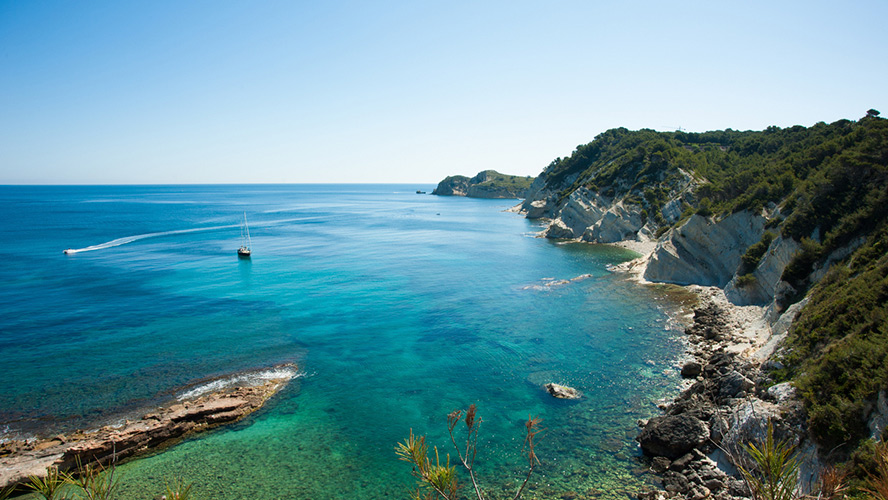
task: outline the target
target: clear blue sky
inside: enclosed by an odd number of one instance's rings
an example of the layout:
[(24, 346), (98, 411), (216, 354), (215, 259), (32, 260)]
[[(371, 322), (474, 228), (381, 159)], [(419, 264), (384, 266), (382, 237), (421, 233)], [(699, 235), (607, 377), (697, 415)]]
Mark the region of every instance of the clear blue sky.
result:
[(870, 107), (888, 113), (888, 30), (888, 1), (750, 1), (734, 2), (458, 1), (303, 2), (299, 1), (0, 1), (0, 184), (34, 183), (436, 182), (448, 174), (472, 175), (483, 169), (535, 176), (555, 157), (564, 156), (609, 128), (673, 130), (756, 129), (862, 117)]

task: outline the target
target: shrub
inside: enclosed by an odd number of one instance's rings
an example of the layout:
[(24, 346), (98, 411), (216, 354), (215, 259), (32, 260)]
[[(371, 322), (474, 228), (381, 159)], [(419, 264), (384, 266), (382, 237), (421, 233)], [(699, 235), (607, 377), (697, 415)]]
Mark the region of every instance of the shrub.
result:
[(29, 482), (25, 486), (33, 491), (45, 500), (56, 500), (65, 498), (62, 494), (69, 486), (71, 478), (68, 474), (59, 470), (58, 467), (47, 467), (46, 472), (46, 476), (42, 478), (37, 476), (29, 476)]
[(787, 440), (775, 442), (772, 422), (768, 421), (766, 440), (758, 446), (751, 443), (745, 445), (744, 449), (752, 460), (754, 466), (750, 468), (739, 466), (740, 471), (751, 491), (754, 500), (795, 500), (798, 494), (800, 461), (794, 454), (794, 448)]
[(868, 474), (868, 479), (863, 490), (871, 495), (874, 499), (881, 500), (888, 500), (888, 443), (883, 442), (876, 445), (875, 452), (875, 471)]
[[(425, 436), (415, 437), (411, 429), (408, 439), (394, 449), (400, 460), (413, 464), (412, 475), (417, 479), (417, 487), (412, 496), (416, 500), (430, 500), (441, 497), (447, 500), (462, 498), (459, 494), (460, 486), (456, 473), (456, 466), (451, 466), (449, 454), (442, 465), (437, 447), (434, 448), (435, 460), (433, 464), (429, 456)], [(463, 420), (463, 410), (457, 410), (448, 414), (448, 429), (452, 444), (457, 453), (460, 462), (469, 474), (475, 495), (481, 500), (485, 497), (478, 483), (475, 473), (474, 464), (477, 453), (477, 438), (482, 419), (476, 415), (476, 407), (473, 403), (466, 411)], [(522, 449), (527, 460), (528, 470), (524, 479), (512, 500), (518, 499), (521, 495), (539, 461), (535, 452), (536, 437), (542, 431), (539, 418), (529, 417), (525, 425), (525, 437)], [(461, 421), (465, 423), (465, 443), (459, 446), (454, 431)]]
[(760, 241), (750, 246), (741, 258), (742, 268), (741, 272), (745, 274), (750, 273), (756, 269), (761, 259), (767, 251), (775, 237), (774, 233), (767, 231), (763, 235)]
[(745, 275), (738, 276), (736, 280), (735, 285), (739, 288), (747, 288), (755, 284), (757, 281), (756, 277), (752, 274), (743, 274)]

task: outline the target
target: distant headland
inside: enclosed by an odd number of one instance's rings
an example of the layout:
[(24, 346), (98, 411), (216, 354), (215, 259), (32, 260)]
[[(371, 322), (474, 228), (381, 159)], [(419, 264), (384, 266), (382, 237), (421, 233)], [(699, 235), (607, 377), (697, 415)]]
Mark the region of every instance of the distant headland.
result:
[(449, 176), (440, 182), (432, 194), (443, 196), (461, 196), (477, 198), (493, 198), (497, 199), (524, 198), (535, 178), (528, 176), (518, 176), (502, 174), (493, 170), (485, 170), (471, 178), (461, 175)]

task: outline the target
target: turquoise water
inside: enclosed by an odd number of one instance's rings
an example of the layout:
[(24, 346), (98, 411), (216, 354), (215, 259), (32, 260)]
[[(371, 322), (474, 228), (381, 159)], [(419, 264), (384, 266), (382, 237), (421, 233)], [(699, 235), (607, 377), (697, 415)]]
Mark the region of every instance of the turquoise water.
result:
[[(264, 408), (241, 423), (197, 437), (155, 455), (122, 465), (124, 498), (150, 498), (163, 491), (164, 482), (178, 475), (194, 483), (195, 499), (237, 499), (404, 498), (411, 481), (408, 464), (397, 461), (393, 449), (412, 429), (447, 451), (446, 414), (475, 402), (483, 419), (478, 464), (483, 482), (496, 492), (516, 487), (520, 474), (523, 423), (530, 414), (542, 417), (547, 430), (537, 450), (542, 462), (525, 498), (556, 498), (571, 490), (586, 498), (624, 498), (646, 479), (634, 441), (636, 420), (656, 413), (653, 400), (672, 393), (679, 377), (670, 368), (682, 349), (665, 313), (671, 307), (657, 291), (630, 282), (604, 269), (635, 254), (613, 247), (558, 243), (533, 237), (537, 224), (505, 211), (514, 201), (440, 197), (414, 194), (431, 186), (373, 185), (290, 185), (276, 186), (0, 187), (6, 217), (0, 223), (9, 250), (0, 274), (0, 356), (7, 362), (0, 376), (0, 421), (7, 437), (87, 427), (133, 415), (208, 379), (289, 362), (297, 364), (300, 375)], [(552, 399), (540, 387), (551, 380), (578, 388), (586, 397), (574, 403)], [(237, 260), (242, 213), (250, 220), (254, 254), (250, 261)], [(64, 256), (64, 248), (87, 250)]]

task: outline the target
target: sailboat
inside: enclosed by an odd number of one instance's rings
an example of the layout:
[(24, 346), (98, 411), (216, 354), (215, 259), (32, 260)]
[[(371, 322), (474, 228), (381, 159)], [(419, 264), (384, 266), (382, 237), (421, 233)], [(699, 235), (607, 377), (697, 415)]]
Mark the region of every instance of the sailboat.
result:
[(243, 224), (241, 228), (242, 243), (240, 247), (237, 252), (239, 258), (248, 259), (251, 257), (251, 242), (250, 235), (245, 212), (244, 213), (244, 217)]

